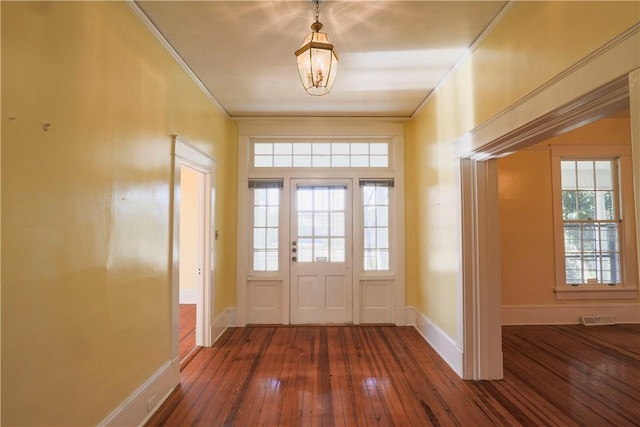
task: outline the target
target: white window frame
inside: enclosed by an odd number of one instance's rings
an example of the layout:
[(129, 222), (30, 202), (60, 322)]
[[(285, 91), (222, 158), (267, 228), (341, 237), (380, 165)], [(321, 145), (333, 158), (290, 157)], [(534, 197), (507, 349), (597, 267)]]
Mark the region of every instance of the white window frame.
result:
[[(631, 153), (631, 147), (623, 145), (604, 145), (592, 146), (578, 145), (576, 146), (555, 146), (551, 147), (552, 173), (554, 238), (555, 260), (555, 295), (557, 300), (619, 299), (635, 299), (638, 294), (638, 275), (635, 220), (635, 209), (633, 183), (633, 171)], [(621, 280), (619, 284), (613, 285), (604, 284), (570, 285), (566, 284), (564, 241), (564, 223), (562, 210), (561, 160), (592, 160), (614, 158), (618, 159), (618, 191), (620, 227), (619, 233)]]

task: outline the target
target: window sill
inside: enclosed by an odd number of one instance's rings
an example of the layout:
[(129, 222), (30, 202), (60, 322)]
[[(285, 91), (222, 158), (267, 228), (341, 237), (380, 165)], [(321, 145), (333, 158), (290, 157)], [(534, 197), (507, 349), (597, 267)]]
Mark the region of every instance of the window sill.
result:
[(638, 288), (601, 286), (585, 285), (573, 287), (567, 286), (555, 289), (556, 296), (556, 300), (584, 300), (595, 299), (599, 300), (614, 299), (636, 299), (639, 291)]

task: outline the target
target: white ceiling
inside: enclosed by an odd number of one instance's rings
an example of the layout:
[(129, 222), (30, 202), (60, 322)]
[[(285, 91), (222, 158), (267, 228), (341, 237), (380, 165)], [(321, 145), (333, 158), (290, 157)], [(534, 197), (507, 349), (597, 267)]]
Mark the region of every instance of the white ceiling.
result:
[(310, 26), (314, 19), (315, 4), (310, 0), (287, 1), (272, 0), (250, 1), (136, 1), (139, 7), (182, 58), (230, 117), (268, 116), (273, 117), (314, 116), (379, 117), (410, 117), (420, 106), (433, 89), (490, 23), (507, 2), (501, 1), (324, 1), (320, 3), (320, 19), (340, 58), (337, 79), (331, 92), (323, 97), (311, 96), (304, 91), (298, 76), (294, 52), (311, 31)]

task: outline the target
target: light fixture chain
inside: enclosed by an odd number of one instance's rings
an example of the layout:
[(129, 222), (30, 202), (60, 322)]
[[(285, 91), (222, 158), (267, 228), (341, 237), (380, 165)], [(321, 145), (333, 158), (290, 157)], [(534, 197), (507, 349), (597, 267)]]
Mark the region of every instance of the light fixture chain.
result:
[(319, 0), (316, 0), (315, 3), (316, 3), (315, 14), (315, 21), (318, 22), (319, 22)]

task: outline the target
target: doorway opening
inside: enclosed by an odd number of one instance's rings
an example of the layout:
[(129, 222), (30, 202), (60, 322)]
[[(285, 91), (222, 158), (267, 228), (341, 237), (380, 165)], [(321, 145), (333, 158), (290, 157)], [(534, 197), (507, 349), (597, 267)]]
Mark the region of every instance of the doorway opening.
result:
[(196, 329), (197, 319), (202, 319), (202, 298), (198, 297), (202, 294), (203, 284), (204, 255), (205, 251), (204, 242), (205, 217), (204, 212), (205, 186), (205, 173), (182, 162), (180, 170), (180, 226), (179, 233), (180, 237), (179, 278), (179, 335), (180, 362), (184, 362), (192, 351), (196, 350)]
[(173, 180), (174, 184), (172, 202), (173, 206), (172, 237), (172, 327), (171, 358), (177, 366), (183, 367), (198, 352), (193, 349), (210, 346), (212, 321), (215, 271), (214, 253), (215, 207), (215, 161), (207, 155), (176, 136), (174, 140), (173, 155)]

